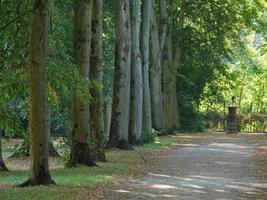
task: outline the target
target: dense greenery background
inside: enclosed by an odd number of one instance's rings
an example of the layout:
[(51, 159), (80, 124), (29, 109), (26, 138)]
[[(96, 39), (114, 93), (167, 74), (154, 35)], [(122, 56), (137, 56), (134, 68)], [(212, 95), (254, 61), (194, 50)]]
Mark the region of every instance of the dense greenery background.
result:
[[(181, 34), (184, 39), (183, 45), (182, 64), (177, 67), (179, 112), (181, 121), (181, 131), (202, 131), (212, 128), (210, 123), (222, 120), (227, 106), (231, 104), (231, 97), (236, 96), (241, 115), (256, 113), (260, 116), (267, 115), (267, 48), (266, 37), (267, 23), (266, 2), (262, 0), (241, 0), (231, 1), (227, 0), (211, 1), (193, 0), (195, 1), (185, 1), (185, 24), (182, 30), (175, 27), (173, 31), (177, 34)], [(1, 128), (5, 130), (5, 134), (10, 136), (27, 134), (28, 114), (27, 68), (29, 35), (32, 1), (28, 0), (21, 1), (17, 0), (12, 1), (0, 0), (0, 124)], [(77, 72), (73, 64), (72, 49), (73, 17), (73, 1), (68, 0), (64, 1), (55, 1), (53, 10), (50, 34), (49, 73), (49, 98), (52, 111), (52, 134), (67, 135), (70, 131), (70, 95), (73, 87), (77, 88), (85, 98), (90, 98), (90, 94), (84, 94), (83, 89), (85, 81)], [(104, 67), (104, 90), (105, 98), (112, 95), (114, 48), (114, 1), (104, 0), (104, 31), (103, 35)], [(171, 1), (167, 10), (174, 9), (173, 16), (167, 16), (175, 21), (181, 7), (180, 1)]]

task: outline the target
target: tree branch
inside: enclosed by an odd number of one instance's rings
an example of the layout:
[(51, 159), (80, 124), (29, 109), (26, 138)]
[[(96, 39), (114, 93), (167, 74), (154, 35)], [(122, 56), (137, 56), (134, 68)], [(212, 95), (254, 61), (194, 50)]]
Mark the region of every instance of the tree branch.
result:
[(18, 20), (28, 14), (32, 12), (33, 10), (32, 9), (27, 11), (26, 11), (18, 16), (11, 20), (1, 27), (0, 26), (0, 31), (4, 31), (2, 30), (4, 29), (14, 22)]

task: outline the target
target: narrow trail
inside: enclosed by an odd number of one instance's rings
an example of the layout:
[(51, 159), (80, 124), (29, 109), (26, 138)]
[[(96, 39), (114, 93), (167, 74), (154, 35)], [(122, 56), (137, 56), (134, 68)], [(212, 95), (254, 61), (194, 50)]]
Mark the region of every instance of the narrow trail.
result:
[(192, 200), (264, 200), (263, 194), (267, 192), (267, 180), (262, 178), (258, 173), (261, 169), (260, 159), (255, 154), (257, 150), (258, 143), (262, 142), (262, 138), (250, 138), (242, 136), (237, 136), (220, 134), (219, 137), (207, 138), (200, 141), (196, 141), (175, 149), (168, 155), (161, 156), (156, 162), (149, 163), (145, 170), (145, 175), (132, 180), (127, 184), (116, 188), (110, 191), (107, 199), (114, 200), (141, 200), (158, 199), (163, 200), (167, 199)]

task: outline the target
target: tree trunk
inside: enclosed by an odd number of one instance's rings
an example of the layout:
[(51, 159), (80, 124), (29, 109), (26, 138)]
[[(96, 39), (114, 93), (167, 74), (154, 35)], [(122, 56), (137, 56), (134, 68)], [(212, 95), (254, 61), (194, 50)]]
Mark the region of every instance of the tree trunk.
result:
[(143, 115), (142, 120), (143, 118), (142, 130), (143, 134), (150, 134), (152, 133), (152, 129), (151, 102), (150, 90), (149, 81), (149, 53), (150, 45), (149, 41), (150, 37), (150, 21), (152, 5), (151, 4), (151, 0), (144, 0), (142, 6), (142, 41), (141, 46), (142, 44), (142, 49), (143, 75)]
[(8, 171), (8, 170), (4, 162), (2, 154), (2, 131), (0, 128), (0, 172), (3, 171)]
[(30, 138), (30, 145), (31, 167), (29, 180), (22, 184), (21, 186), (36, 185), (46, 185), (53, 184), (49, 171), (48, 154), (48, 145), (47, 106), (48, 108), (47, 101), (48, 88), (47, 81), (47, 66), (48, 44), (48, 31), (50, 24), (51, 2), (50, 0), (35, 0), (33, 11), (33, 17), (31, 29), (29, 60), (30, 60), (29, 67), (29, 92), (30, 114), (30, 122), (29, 126)]
[[(83, 164), (89, 166), (95, 165), (92, 159), (91, 154), (90, 147), (89, 112), (89, 100), (82, 99), (78, 93), (78, 91), (74, 91), (73, 98), (72, 130), (71, 141), (72, 142), (71, 146), (70, 159), (68, 163), (68, 167), (74, 167), (79, 164)], [(74, 11), (74, 53), (75, 63), (81, 76), (88, 78), (89, 76), (90, 60), (91, 24), (92, 0), (75, 0)], [(89, 85), (88, 86), (88, 92), (89, 94)]]
[(102, 84), (103, 75), (102, 64), (102, 8), (103, 0), (93, 0), (92, 13), (92, 27), (91, 32), (92, 36), (91, 43), (91, 47), (90, 70), (90, 79), (92, 86), (90, 92), (93, 98), (92, 102), (90, 105), (90, 124), (92, 140), (95, 144), (95, 148), (93, 153), (97, 161), (106, 161), (104, 150), (105, 140), (104, 123), (103, 108), (103, 104), (102, 87), (99, 85)]
[(153, 7), (152, 11), (151, 20), (151, 51), (152, 55), (151, 56), (152, 60), (150, 74), (150, 83), (151, 93), (152, 115), (152, 125), (154, 129), (159, 130), (159, 131), (164, 129), (163, 104), (162, 83), (162, 69), (161, 62), (162, 56), (161, 51), (159, 34), (157, 24), (157, 20), (154, 5), (154, 1), (152, 1), (153, 3), (152, 7)]
[(114, 75), (113, 98), (112, 111), (111, 128), (109, 138), (108, 147), (115, 147), (125, 149), (130, 149), (130, 146), (128, 142), (129, 117), (130, 103), (130, 77), (131, 43), (131, 28), (129, 8), (129, 0), (116, 0), (116, 9), (115, 24), (116, 28), (115, 35), (116, 33), (115, 54), (115, 70)]
[(166, 0), (160, 0), (160, 16), (159, 27), (160, 41), (160, 45), (161, 51), (163, 50), (165, 42), (165, 40), (167, 32), (167, 15), (166, 4)]
[(57, 152), (55, 147), (54, 147), (51, 135), (51, 108), (52, 107), (48, 106), (47, 111), (48, 115), (47, 113), (47, 125), (48, 129), (47, 127), (48, 134), (47, 132), (48, 136), (48, 140), (49, 140), (48, 142), (49, 156), (54, 157), (60, 157), (59, 153)]
[[(164, 68), (163, 72), (164, 82), (164, 105), (165, 127), (168, 132), (172, 132), (178, 130), (180, 126), (179, 112), (178, 108), (177, 89), (177, 69), (181, 62), (182, 47), (183, 41), (183, 35), (180, 33), (184, 31), (183, 30), (185, 13), (185, 1), (183, 0), (179, 3), (181, 3), (181, 8), (179, 14), (179, 19), (176, 25), (172, 19), (170, 22), (170, 26), (164, 59)], [(174, 36), (172, 28), (178, 28), (179, 34)]]
[[(164, 58), (163, 70), (164, 94), (164, 107), (165, 125), (166, 131), (171, 132), (172, 132), (179, 129), (179, 116), (178, 111), (177, 92), (177, 86), (176, 88), (177, 80), (177, 68), (176, 70), (177, 65), (175, 64), (179, 64), (179, 61), (175, 60), (174, 59), (172, 33), (170, 29), (168, 36), (165, 53)], [(178, 51), (175, 56), (179, 56), (178, 60), (180, 57), (180, 49), (177, 48), (176, 51)]]
[(140, 48), (140, 33), (141, 11), (141, 4), (140, 0), (131, 0), (131, 44), (132, 42), (131, 51), (131, 91), (130, 122), (129, 139), (132, 144), (136, 143), (140, 140), (142, 132), (142, 114), (143, 92), (143, 87), (142, 68), (142, 64)]
[(173, 114), (172, 121), (173, 125), (172, 126), (174, 131), (179, 129), (180, 127), (180, 121), (178, 104), (177, 91), (177, 69), (181, 63), (182, 45), (182, 38), (180, 37), (178, 37), (177, 42), (175, 48), (174, 64), (173, 65), (175, 72), (176, 73), (173, 73), (172, 83), (173, 85), (172, 90), (172, 94), (173, 110), (172, 109)]
[(112, 106), (112, 97), (109, 96), (105, 98), (104, 108), (105, 112), (104, 117), (105, 118), (104, 120), (105, 124), (104, 122), (105, 130), (105, 143), (107, 143), (109, 137), (110, 129), (111, 122)]

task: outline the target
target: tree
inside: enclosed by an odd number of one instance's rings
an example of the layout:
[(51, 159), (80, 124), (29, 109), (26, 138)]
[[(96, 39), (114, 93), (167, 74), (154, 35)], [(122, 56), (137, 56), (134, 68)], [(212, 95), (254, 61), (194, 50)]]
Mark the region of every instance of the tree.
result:
[[(171, 132), (172, 132), (179, 129), (179, 115), (178, 110), (177, 89), (177, 64), (179, 64), (179, 60), (176, 60), (180, 58), (180, 49), (177, 49), (175, 54), (173, 48), (173, 41), (172, 30), (170, 29), (168, 34), (165, 53), (163, 65), (163, 75), (164, 107), (164, 113), (165, 127), (166, 131)], [(176, 58), (173, 57), (178, 57), (175, 59)]]
[(144, 0), (142, 4), (142, 29), (141, 46), (142, 58), (142, 62), (143, 70), (142, 68), (143, 82), (143, 103), (142, 130), (143, 134), (151, 134), (152, 130), (152, 123), (151, 102), (150, 90), (149, 81), (149, 59), (150, 41), (149, 43), (150, 35), (150, 21), (151, 13), (152, 9), (151, 0)]
[(29, 60), (29, 90), (30, 96), (29, 95), (30, 108), (30, 126), (29, 124), (30, 140), (31, 172), (28, 180), (20, 186), (37, 185), (47, 185), (55, 183), (51, 178), (49, 171), (48, 156), (48, 135), (47, 110), (48, 106), (47, 97), (48, 92), (47, 75), (47, 66), (48, 44), (48, 32), (50, 24), (51, 2), (50, 0), (35, 0), (33, 11), (33, 16), (31, 28)]
[[(89, 99), (85, 96), (83, 96), (87, 94), (81, 94), (76, 90), (74, 90), (73, 95), (72, 127), (70, 159), (67, 165), (70, 167), (77, 166), (77, 164), (83, 164), (89, 166), (95, 165), (91, 157), (90, 145), (89, 114)], [(92, 2), (91, 0), (86, 1), (82, 0), (75, 0), (74, 11), (74, 55), (75, 63), (79, 72), (81, 76), (88, 80), (90, 64), (90, 54), (91, 32), (91, 24)], [(87, 89), (84, 91), (89, 95), (89, 86), (87, 83)]]
[(155, 5), (154, 0), (152, 0), (152, 9), (153, 7), (151, 14), (151, 58), (152, 64), (151, 62), (150, 77), (151, 101), (152, 111), (152, 127), (157, 130), (163, 130), (164, 128), (164, 120), (163, 115), (164, 117), (163, 107), (163, 103), (162, 82), (162, 69), (161, 62), (162, 58), (161, 43), (160, 39), (158, 26), (157, 21), (157, 17), (155, 9)]
[(131, 48), (131, 95), (130, 118), (130, 125), (129, 136), (130, 142), (134, 144), (141, 138), (142, 132), (142, 114), (143, 92), (143, 85), (142, 68), (142, 64), (140, 48), (140, 34), (141, 12), (141, 4), (140, 0), (131, 0), (131, 42), (132, 43)]
[[(178, 130), (180, 125), (178, 108), (177, 89), (177, 69), (181, 63), (181, 59), (183, 39), (183, 35), (182, 35), (184, 23), (184, 14), (185, 10), (184, 6), (185, 2), (184, 0), (181, 1), (179, 16), (178, 17), (178, 24), (173, 21), (174, 11), (175, 10), (171, 9), (171, 14), (169, 26), (168, 35), (165, 45), (165, 50), (163, 56), (163, 79), (164, 113), (165, 127), (166, 131), (171, 132)], [(175, 26), (178, 30), (178, 32), (174, 32), (173, 27)], [(165, 14), (165, 19), (165, 21), (167, 17)], [(171, 7), (175, 6), (171, 4)]]
[(4, 162), (2, 154), (2, 131), (0, 128), (0, 171), (8, 171), (8, 170)]
[(103, 0), (93, 0), (92, 13), (92, 27), (91, 32), (92, 36), (91, 43), (91, 47), (90, 70), (90, 80), (93, 86), (90, 88), (90, 92), (94, 99), (90, 105), (90, 130), (92, 138), (92, 142), (95, 143), (95, 151), (94, 153), (97, 161), (107, 161), (104, 153), (105, 143), (104, 117), (103, 108), (102, 82), (103, 80), (102, 59), (102, 8)]
[(50, 106), (48, 106), (47, 111), (47, 127), (48, 125), (47, 129), (48, 133), (47, 132), (48, 136), (48, 151), (49, 151), (48, 155), (52, 157), (60, 157), (60, 155), (56, 150), (55, 145), (54, 147), (51, 135), (51, 110)]
[(130, 147), (128, 141), (129, 118), (130, 102), (130, 78), (131, 44), (131, 27), (129, 7), (129, 0), (116, 0), (116, 7), (115, 11), (116, 13), (115, 20), (116, 28), (115, 32), (116, 36), (115, 47), (115, 68), (114, 77), (113, 94), (112, 115), (110, 132), (108, 144), (109, 147), (115, 147), (125, 149), (129, 149)]

